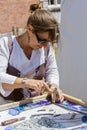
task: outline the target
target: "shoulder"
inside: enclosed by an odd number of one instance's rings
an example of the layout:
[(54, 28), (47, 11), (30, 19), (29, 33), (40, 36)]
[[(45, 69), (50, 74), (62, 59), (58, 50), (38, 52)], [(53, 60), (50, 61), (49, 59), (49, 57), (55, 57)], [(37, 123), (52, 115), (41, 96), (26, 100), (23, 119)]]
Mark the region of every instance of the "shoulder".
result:
[(9, 53), (8, 42), (8, 38), (7, 37), (4, 37), (0, 38), (0, 55), (4, 56), (5, 57), (9, 57)]
[(4, 37), (0, 38), (0, 47), (6, 47), (8, 43), (8, 37)]
[(1, 37), (0, 40), (0, 46), (8, 46), (8, 44), (9, 38), (12, 42), (15, 37), (16, 36), (14, 36), (3, 36), (5, 37)]
[(13, 41), (14, 37), (15, 36), (4, 36), (6, 37), (1, 37), (0, 40), (0, 52), (8, 52), (9, 54), (9, 47), (8, 43), (9, 41), (9, 37), (11, 37), (11, 43)]

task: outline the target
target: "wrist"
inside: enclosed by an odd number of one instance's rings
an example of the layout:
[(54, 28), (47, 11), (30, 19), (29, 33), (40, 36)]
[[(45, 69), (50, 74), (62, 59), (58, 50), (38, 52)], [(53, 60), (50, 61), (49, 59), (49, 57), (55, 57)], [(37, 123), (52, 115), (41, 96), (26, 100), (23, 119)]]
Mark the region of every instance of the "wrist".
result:
[(52, 89), (57, 88), (59, 87), (55, 84), (51, 84), (50, 87)]
[(21, 82), (22, 84), (26, 84), (26, 83), (28, 79), (29, 78), (23, 77), (25, 78), (22, 78)]

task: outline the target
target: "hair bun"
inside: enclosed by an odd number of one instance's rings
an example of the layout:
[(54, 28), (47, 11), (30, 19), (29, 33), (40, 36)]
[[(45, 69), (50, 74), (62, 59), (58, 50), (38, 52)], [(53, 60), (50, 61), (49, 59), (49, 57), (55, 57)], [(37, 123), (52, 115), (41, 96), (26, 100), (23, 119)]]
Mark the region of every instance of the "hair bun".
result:
[(40, 3), (38, 4), (34, 4), (30, 5), (30, 9), (31, 13), (38, 9), (41, 9)]

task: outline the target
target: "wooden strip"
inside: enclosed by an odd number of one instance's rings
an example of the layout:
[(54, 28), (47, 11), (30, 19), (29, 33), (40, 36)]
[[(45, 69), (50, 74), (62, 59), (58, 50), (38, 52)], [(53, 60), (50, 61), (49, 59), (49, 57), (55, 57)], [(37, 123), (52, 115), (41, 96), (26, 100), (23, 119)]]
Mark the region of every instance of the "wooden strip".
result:
[[(47, 95), (47, 93), (43, 94), (43, 95), (31, 98), (28, 98), (25, 100), (20, 101), (16, 102), (8, 103), (0, 106), (0, 111), (4, 110), (18, 106), (24, 104), (31, 102), (38, 101), (45, 99), (46, 99)], [(64, 93), (63, 92), (64, 99), (65, 99), (69, 101), (80, 105), (85, 106), (87, 107), (87, 102), (74, 97), (66, 94)]]
[(20, 105), (25, 104), (30, 102), (39, 101), (43, 99), (46, 99), (47, 95), (47, 93), (46, 93), (43, 95), (30, 98), (25, 99), (27, 100), (23, 100), (16, 102), (8, 103), (0, 106), (0, 111), (4, 110), (15, 107)]
[(77, 104), (80, 105), (87, 107), (87, 102), (83, 100), (81, 100), (75, 97), (68, 95), (64, 93), (63, 92), (64, 99), (68, 100), (69, 101)]

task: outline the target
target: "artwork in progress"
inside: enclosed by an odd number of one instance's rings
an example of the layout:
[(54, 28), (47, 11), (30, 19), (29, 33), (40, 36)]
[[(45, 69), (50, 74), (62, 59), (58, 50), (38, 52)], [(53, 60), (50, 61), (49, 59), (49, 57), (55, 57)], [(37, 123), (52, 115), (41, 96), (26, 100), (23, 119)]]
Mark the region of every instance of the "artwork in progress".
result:
[[(35, 114), (31, 114), (30, 118), (26, 120), (19, 123), (17, 123), (9, 126), (13, 127), (12, 128), (12, 130), (32, 130), (30, 129), (34, 130), (38, 129), (39, 130), (79, 130), (78, 128), (82, 127), (80, 128), (85, 127), (87, 130), (87, 127), (83, 124), (82, 119), (83, 114), (82, 116), (82, 114), (73, 112), (66, 110), (65, 109), (63, 113), (62, 113), (63, 109), (64, 108), (59, 108), (61, 109), (62, 109), (62, 111), (61, 112), (57, 112), (60, 110), (56, 109), (60, 107), (57, 107), (59, 106), (53, 104), (45, 106), (45, 109), (48, 109), (48, 107), (51, 108), (55, 108), (54, 111), (57, 111), (53, 113), (54, 112), (50, 112), (49, 114), (48, 110), (45, 114), (43, 113), (37, 114), (39, 113)], [(38, 110), (40, 109), (42, 108), (38, 108)]]

